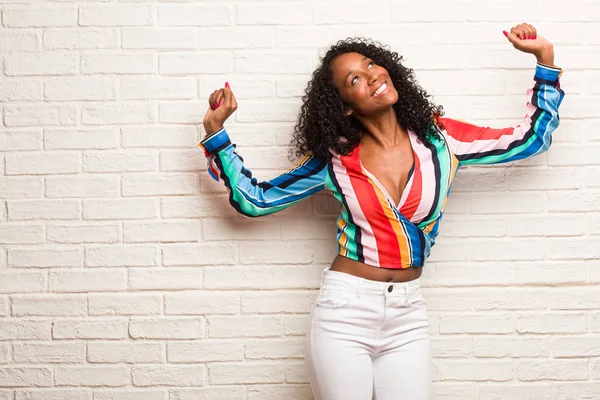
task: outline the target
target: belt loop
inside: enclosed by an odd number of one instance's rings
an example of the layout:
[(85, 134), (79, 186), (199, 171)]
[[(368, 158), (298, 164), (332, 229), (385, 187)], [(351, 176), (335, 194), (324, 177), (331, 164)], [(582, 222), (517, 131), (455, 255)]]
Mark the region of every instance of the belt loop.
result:
[(329, 270), (329, 267), (325, 267), (321, 274), (321, 279), (320, 286), (323, 286), (326, 272)]
[(355, 289), (355, 297), (356, 299), (360, 299), (361, 295), (360, 291), (362, 282), (363, 282), (363, 278), (358, 278), (357, 281)]
[(407, 283), (403, 285), (404, 287), (404, 292), (405, 300), (404, 298), (405, 305), (408, 305), (409, 303), (409, 292), (408, 283)]

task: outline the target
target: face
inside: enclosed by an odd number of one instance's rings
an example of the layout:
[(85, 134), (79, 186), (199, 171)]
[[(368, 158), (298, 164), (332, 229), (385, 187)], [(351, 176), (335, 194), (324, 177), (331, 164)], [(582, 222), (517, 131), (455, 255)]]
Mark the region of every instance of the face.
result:
[(334, 82), (341, 97), (348, 106), (348, 111), (352, 114), (359, 116), (370, 116), (387, 109), (397, 102), (398, 94), (386, 69), (376, 64), (369, 58), (357, 53), (353, 52), (342, 54), (334, 58), (331, 65)]

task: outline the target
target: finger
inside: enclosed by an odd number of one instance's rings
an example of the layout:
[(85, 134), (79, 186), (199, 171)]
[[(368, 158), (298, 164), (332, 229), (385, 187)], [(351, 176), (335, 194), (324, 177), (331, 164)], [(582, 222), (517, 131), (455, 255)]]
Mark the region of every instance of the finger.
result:
[(520, 46), (520, 39), (514, 31), (514, 28), (510, 30), (512, 31), (510, 32), (503, 31), (505, 32), (505, 35), (508, 39), (515, 47)]
[(216, 90), (210, 95), (209, 99), (209, 103), (213, 109), (216, 104), (216, 99), (215, 97), (217, 92)]
[(220, 89), (217, 93), (215, 97), (215, 103), (216, 101), (215, 108), (215, 109), (222, 105), (225, 97), (224, 92), (225, 94), (224, 89)]

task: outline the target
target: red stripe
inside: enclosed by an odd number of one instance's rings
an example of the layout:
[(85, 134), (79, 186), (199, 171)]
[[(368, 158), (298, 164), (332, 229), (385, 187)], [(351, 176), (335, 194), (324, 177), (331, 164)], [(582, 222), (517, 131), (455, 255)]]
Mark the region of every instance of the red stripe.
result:
[(420, 159), (415, 151), (415, 164), (413, 174), (413, 180), (410, 191), (404, 203), (399, 211), (406, 218), (410, 220), (414, 215), (418, 208), (420, 204), (422, 196), (422, 175), (420, 165)]
[[(377, 251), (380, 265), (398, 264), (401, 259), (400, 250), (396, 236), (388, 218), (385, 213), (375, 191), (374, 187), (370, 183), (367, 176), (363, 174), (359, 158), (359, 146), (349, 156), (340, 156), (341, 161), (346, 170), (358, 202), (372, 229), (377, 247)], [(363, 230), (363, 234), (367, 233)]]
[(514, 128), (495, 129), (493, 128), (476, 126), (465, 122), (444, 118), (439, 118), (440, 122), (444, 125), (447, 134), (456, 140), (463, 142), (473, 142), (477, 140), (497, 140), (506, 135), (512, 135)]

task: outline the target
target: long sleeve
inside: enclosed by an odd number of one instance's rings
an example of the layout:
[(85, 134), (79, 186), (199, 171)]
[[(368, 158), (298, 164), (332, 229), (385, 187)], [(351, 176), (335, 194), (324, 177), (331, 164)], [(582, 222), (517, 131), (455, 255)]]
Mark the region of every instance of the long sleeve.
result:
[(451, 151), (455, 154), (461, 165), (490, 164), (509, 162), (526, 158), (546, 151), (550, 147), (552, 134), (559, 124), (559, 117), (558, 110), (565, 93), (560, 89), (559, 80), (562, 70), (558, 68), (547, 66), (537, 63), (534, 79), (534, 86), (527, 91), (526, 117), (520, 124), (515, 127), (500, 129), (476, 126), (468, 123), (447, 118), (439, 118), (444, 126), (445, 136)]
[(243, 160), (235, 151), (235, 146), (231, 141), (225, 129), (224, 128), (200, 142), (199, 146), (204, 149), (208, 164), (208, 172), (217, 181), (222, 180), (230, 192), (229, 200), (232, 206), (240, 213), (246, 216), (255, 217), (274, 213), (284, 209), (318, 192), (324, 188), (327, 171), (327, 161), (319, 159), (312, 155), (306, 156), (292, 168), (283, 174), (269, 181), (258, 182), (252, 175), (251, 171), (245, 168)]

